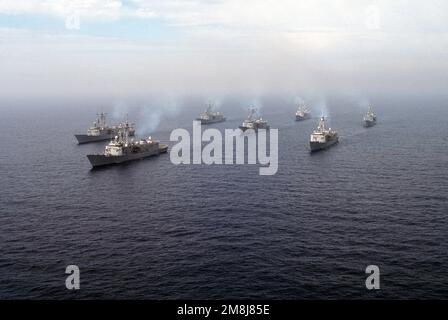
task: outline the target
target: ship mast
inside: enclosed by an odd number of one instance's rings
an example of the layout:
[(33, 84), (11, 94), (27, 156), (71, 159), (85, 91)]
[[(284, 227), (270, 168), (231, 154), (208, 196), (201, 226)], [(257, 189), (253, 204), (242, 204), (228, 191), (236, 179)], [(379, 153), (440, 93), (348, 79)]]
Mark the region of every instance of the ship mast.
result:
[(210, 101), (208, 104), (208, 106), (206, 112), (207, 113), (211, 113), (213, 109), (213, 105)]
[(318, 127), (318, 131), (323, 132), (325, 131), (325, 120), (324, 116), (321, 116)]
[(129, 140), (129, 129), (128, 114), (126, 114), (126, 120), (124, 124), (124, 129), (125, 139), (125, 143), (128, 144)]
[(129, 126), (128, 121), (126, 121), (125, 126), (125, 143), (128, 144), (129, 140)]
[(98, 121), (98, 126), (101, 128), (105, 128), (106, 126), (106, 113), (102, 112), (96, 115), (98, 115), (97, 123)]
[(130, 143), (129, 142), (129, 129), (130, 127), (128, 122), (127, 119), (124, 123), (120, 123), (118, 127), (118, 134), (116, 138), (116, 142), (126, 144)]
[(250, 110), (248, 117), (248, 120), (253, 120), (253, 117), (255, 113), (256, 109), (252, 107), (253, 108), (248, 109)]

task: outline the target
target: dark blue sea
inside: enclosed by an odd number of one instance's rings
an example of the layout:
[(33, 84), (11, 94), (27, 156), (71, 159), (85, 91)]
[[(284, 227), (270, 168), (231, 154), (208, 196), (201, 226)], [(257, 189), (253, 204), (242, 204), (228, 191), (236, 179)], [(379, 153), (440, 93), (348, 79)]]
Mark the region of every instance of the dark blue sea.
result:
[[(0, 108), (0, 299), (93, 299), (103, 298), (122, 299), (266, 299), (447, 298), (448, 292), (448, 110), (446, 101), (428, 98), (406, 99), (381, 97), (371, 100), (379, 119), (375, 127), (364, 129), (360, 123), (365, 110), (352, 99), (333, 98), (326, 101), (330, 125), (340, 133), (340, 143), (325, 151), (310, 155), (308, 148), (309, 135), (317, 124), (317, 118), (302, 122), (294, 122), (295, 105), (280, 98), (260, 99), (263, 115), (273, 128), (279, 128), (279, 169), (275, 176), (259, 176), (259, 165), (173, 165), (167, 155), (92, 171), (85, 154), (102, 151), (107, 142), (78, 146), (73, 135), (85, 131), (100, 110), (108, 112), (112, 121), (127, 112), (132, 121), (162, 142), (169, 142), (170, 131), (175, 128), (191, 129), (193, 120), (204, 107), (204, 99), (188, 98), (181, 106), (166, 110), (159, 100), (121, 102), (114, 106), (112, 101), (71, 100), (2, 101)], [(219, 129), (236, 128), (247, 116), (247, 106), (236, 98), (222, 100), (221, 109), (228, 118), (227, 122), (211, 126)], [(81, 290), (70, 291), (65, 288), (65, 267), (72, 264), (79, 266), (81, 274)], [(369, 265), (380, 266), (381, 290), (368, 291), (365, 286), (365, 268)], [(322, 111), (311, 104), (315, 117)]]

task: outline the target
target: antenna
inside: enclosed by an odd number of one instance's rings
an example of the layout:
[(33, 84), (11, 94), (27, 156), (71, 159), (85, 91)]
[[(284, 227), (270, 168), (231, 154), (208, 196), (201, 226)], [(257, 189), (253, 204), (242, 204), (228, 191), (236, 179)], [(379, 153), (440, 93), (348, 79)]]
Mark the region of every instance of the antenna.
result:
[(248, 119), (251, 120), (252, 120), (253, 117), (255, 113), (256, 109), (252, 106), (250, 106), (249, 110), (249, 114)]

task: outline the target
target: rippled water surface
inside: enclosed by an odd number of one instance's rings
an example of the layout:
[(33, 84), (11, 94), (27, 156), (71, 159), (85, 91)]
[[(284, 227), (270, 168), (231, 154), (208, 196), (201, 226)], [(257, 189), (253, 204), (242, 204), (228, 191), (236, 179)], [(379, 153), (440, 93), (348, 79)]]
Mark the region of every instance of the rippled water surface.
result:
[[(362, 109), (340, 102), (329, 103), (331, 124), (341, 135), (340, 143), (325, 152), (309, 155), (307, 143), (310, 134), (318, 119), (298, 123), (294, 121), (294, 108), (277, 108), (283, 101), (269, 102), (263, 114), (273, 128), (279, 128), (279, 170), (275, 176), (258, 176), (258, 166), (172, 165), (167, 155), (91, 172), (86, 153), (101, 151), (105, 143), (76, 146), (73, 134), (85, 130), (98, 110), (93, 107), (25, 105), (3, 105), (0, 121), (1, 150), (0, 155), (0, 298), (147, 298), (151, 299), (180, 298), (192, 299), (235, 298), (446, 298), (448, 294), (448, 171), (448, 108), (441, 102), (407, 104), (385, 99), (374, 104), (380, 120), (377, 126), (367, 129), (361, 127)], [(164, 116), (155, 136), (167, 142), (171, 129), (177, 127), (191, 128), (191, 120), (202, 108), (187, 109)], [(65, 289), (65, 266), (75, 264), (81, 268), (81, 290), (72, 293)], [(373, 292), (365, 290), (365, 267), (372, 263), (381, 268), (381, 290)], [(230, 106), (227, 111), (228, 121), (212, 126), (220, 129), (237, 127), (247, 114), (242, 107)], [(139, 124), (138, 113), (129, 115)]]

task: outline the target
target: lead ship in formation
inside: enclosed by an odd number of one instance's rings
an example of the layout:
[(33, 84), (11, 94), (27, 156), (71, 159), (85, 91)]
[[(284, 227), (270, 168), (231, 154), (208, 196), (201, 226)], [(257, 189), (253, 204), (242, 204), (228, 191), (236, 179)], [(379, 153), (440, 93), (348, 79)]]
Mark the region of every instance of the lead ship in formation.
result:
[(158, 144), (160, 143), (150, 137), (146, 139), (142, 139), (138, 141), (129, 138), (130, 128), (129, 124), (127, 122), (119, 126), (118, 133), (115, 137), (105, 148), (104, 154), (93, 154), (87, 155), (87, 156), (93, 168), (97, 167), (121, 163), (133, 160), (141, 159), (167, 152), (168, 146), (164, 144)]
[(325, 119), (323, 115), (320, 119), (317, 129), (313, 131), (310, 137), (310, 146), (311, 152), (313, 152), (325, 149), (337, 143), (338, 143), (338, 133), (330, 128), (328, 129), (325, 128)]
[(363, 123), (364, 127), (371, 127), (375, 125), (377, 121), (377, 117), (375, 113), (373, 112), (371, 107), (369, 107), (369, 109), (365, 115), (364, 114)]
[[(97, 120), (94, 122), (93, 126), (88, 129), (86, 134), (74, 134), (79, 144), (83, 144), (93, 142), (103, 141), (112, 139), (118, 133), (119, 129), (119, 125), (115, 126), (109, 127), (106, 122), (106, 113), (101, 112), (98, 116)], [(129, 129), (129, 135), (133, 136), (135, 132), (134, 128), (131, 126)]]
[(299, 104), (298, 109), (296, 112), (295, 117), (296, 115), (296, 121), (300, 121), (309, 119), (311, 118), (311, 114), (310, 110), (306, 108), (303, 104)]
[(265, 120), (257, 114), (257, 110), (255, 108), (251, 108), (248, 116), (246, 120), (244, 120), (242, 124), (242, 125), (238, 127), (243, 131), (245, 131), (249, 129), (252, 129), (256, 131), (259, 129), (264, 129), (268, 130), (269, 126), (266, 120)]
[(215, 123), (224, 122), (226, 119), (222, 113), (218, 112), (213, 112), (213, 105), (209, 103), (207, 110), (200, 114), (200, 117), (195, 120), (202, 122), (200, 123), (203, 124), (210, 124)]

